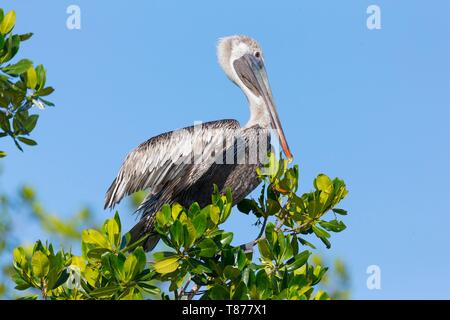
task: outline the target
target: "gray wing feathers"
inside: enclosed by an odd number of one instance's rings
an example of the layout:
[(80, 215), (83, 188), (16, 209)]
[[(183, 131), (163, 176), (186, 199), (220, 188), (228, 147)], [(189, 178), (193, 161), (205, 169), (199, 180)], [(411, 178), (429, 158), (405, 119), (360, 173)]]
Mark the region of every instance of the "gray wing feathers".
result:
[[(179, 188), (187, 187), (195, 182), (209, 167), (206, 163), (213, 163), (215, 156), (215, 151), (222, 151), (224, 147), (224, 139), (228, 139), (236, 134), (236, 130), (240, 128), (238, 121), (234, 120), (220, 120), (201, 124), (197, 127), (192, 126), (183, 129), (162, 134), (146, 141), (129, 153), (122, 165), (118, 174), (107, 191), (105, 198), (105, 208), (112, 208), (126, 196), (138, 191), (149, 189), (152, 195), (158, 193), (168, 183), (176, 179)], [(202, 153), (202, 162), (199, 164), (195, 162), (196, 153), (199, 149)], [(220, 132), (215, 130), (220, 128)]]

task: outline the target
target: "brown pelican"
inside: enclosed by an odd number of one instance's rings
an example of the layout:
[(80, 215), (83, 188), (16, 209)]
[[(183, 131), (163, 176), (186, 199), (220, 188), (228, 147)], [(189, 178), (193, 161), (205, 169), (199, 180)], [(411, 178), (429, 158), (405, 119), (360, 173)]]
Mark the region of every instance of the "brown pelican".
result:
[(269, 141), (271, 131), (275, 132), (286, 156), (292, 158), (275, 106), (264, 65), (262, 50), (256, 41), (246, 36), (229, 36), (219, 40), (217, 49), (218, 61), (228, 78), (241, 88), (248, 100), (250, 111), (250, 119), (243, 128), (237, 120), (221, 120), (209, 122), (161, 134), (148, 140), (129, 153), (122, 165), (118, 174), (107, 191), (105, 199), (105, 208), (112, 208), (125, 196), (141, 190), (148, 190), (148, 194), (137, 210), (142, 215), (140, 220), (130, 231), (132, 243), (146, 235), (150, 235), (143, 245), (145, 250), (152, 250), (160, 238), (154, 232), (153, 228), (156, 212), (165, 204), (178, 203), (187, 207), (196, 202), (203, 207), (210, 203), (214, 183), (222, 193), (229, 187), (233, 193), (233, 206), (247, 196), (260, 183), (255, 169), (264, 163), (267, 152), (271, 147)]

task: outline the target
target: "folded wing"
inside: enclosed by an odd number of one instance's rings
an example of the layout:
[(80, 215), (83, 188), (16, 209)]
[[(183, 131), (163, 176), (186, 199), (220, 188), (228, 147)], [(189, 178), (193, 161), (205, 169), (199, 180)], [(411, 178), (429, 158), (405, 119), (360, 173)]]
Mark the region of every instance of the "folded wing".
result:
[(122, 165), (118, 174), (107, 191), (105, 198), (105, 208), (112, 208), (126, 196), (141, 190), (149, 190), (151, 194), (156, 194), (163, 189), (165, 185), (175, 179), (179, 181), (178, 187), (182, 189), (187, 188), (196, 182), (215, 160), (217, 156), (221, 155), (227, 146), (228, 142), (236, 135), (236, 131), (241, 129), (237, 120), (220, 120), (205, 123), (162, 134), (148, 140), (129, 153)]

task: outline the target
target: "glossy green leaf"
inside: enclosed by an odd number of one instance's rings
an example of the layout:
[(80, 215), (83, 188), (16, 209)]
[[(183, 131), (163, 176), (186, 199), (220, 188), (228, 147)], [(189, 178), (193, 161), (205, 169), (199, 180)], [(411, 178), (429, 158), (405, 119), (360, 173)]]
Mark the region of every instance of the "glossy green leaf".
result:
[(228, 266), (225, 266), (223, 273), (226, 279), (230, 279), (232, 280), (236, 278), (240, 275), (240, 270), (237, 268), (230, 265), (226, 265)]
[(50, 263), (48, 258), (44, 253), (40, 251), (36, 251), (33, 255), (31, 261), (32, 271), (34, 276), (41, 278), (45, 277), (48, 273), (50, 268)]
[(312, 226), (312, 229), (313, 231), (320, 240), (324, 243), (327, 248), (329, 248), (331, 247), (331, 243), (330, 242), (327, 238), (331, 237), (329, 236), (331, 235), (324, 230), (316, 226)]
[(34, 146), (37, 145), (37, 142), (31, 139), (23, 137), (18, 137), (17, 139), (21, 142), (25, 144), (30, 146)]
[(294, 261), (291, 263), (287, 265), (288, 270), (292, 271), (297, 269), (303, 266), (307, 261), (311, 254), (311, 252), (306, 250), (296, 255), (293, 259)]
[(272, 260), (272, 254), (268, 241), (265, 239), (260, 239), (258, 242), (258, 248), (261, 255), (263, 257), (268, 260)]
[(161, 259), (155, 262), (154, 265), (155, 271), (162, 274), (167, 274), (173, 272), (177, 269), (179, 265), (179, 261), (180, 257), (178, 256), (170, 256)]
[[(111, 219), (108, 219), (105, 223), (104, 228), (104, 232), (107, 234), (108, 238), (110, 244), (114, 244), (117, 249), (120, 245), (121, 239), (120, 220), (119, 220), (115, 217)], [(116, 216), (118, 216), (118, 214), (116, 211)]]
[(32, 132), (36, 125), (39, 117), (39, 115), (35, 114), (33, 115), (31, 115), (27, 118), (25, 123), (24, 124), (24, 128), (27, 132), (28, 133)]
[(192, 221), (198, 237), (202, 236), (206, 229), (207, 225), (207, 217), (205, 213), (204, 212), (200, 212), (200, 213), (196, 215)]
[(13, 255), (14, 263), (18, 266), (22, 268), (25, 268), (27, 264), (27, 261), (24, 249), (22, 247), (18, 247), (13, 250)]
[(26, 72), (27, 83), (27, 87), (31, 89), (35, 89), (38, 83), (38, 80), (36, 70), (32, 67), (30, 67)]
[(340, 215), (346, 215), (348, 214), (346, 210), (335, 208), (333, 209), (332, 210), (332, 211)]
[(36, 95), (41, 97), (43, 96), (47, 96), (53, 93), (54, 92), (54, 88), (51, 87), (41, 88), (37, 93), (36, 91)]
[(99, 247), (104, 248), (110, 248), (110, 245), (108, 241), (103, 234), (98, 231), (94, 229), (90, 229), (86, 230), (83, 230), (82, 235), (82, 241), (88, 244), (93, 244)]
[(183, 243), (184, 238), (183, 231), (183, 227), (182, 223), (178, 220), (175, 220), (171, 227), (170, 228), (170, 233), (172, 241), (178, 246), (181, 246)]
[(26, 41), (30, 39), (33, 35), (33, 33), (27, 33), (19, 35), (20, 41)]
[(199, 247), (198, 254), (199, 256), (204, 257), (213, 257), (216, 253), (218, 248), (214, 241), (212, 239), (206, 238), (198, 244), (198, 249)]
[(36, 90), (40, 90), (40, 89), (45, 87), (46, 81), (46, 72), (42, 64), (38, 65), (35, 70), (37, 79), (37, 85)]
[(8, 74), (13, 75), (19, 75), (26, 72), (32, 67), (33, 63), (31, 60), (27, 59), (23, 59), (12, 65), (5, 66), (7, 67), (2, 68), (2, 71)]
[(333, 184), (329, 177), (323, 174), (319, 174), (321, 175), (318, 175), (314, 182), (314, 185), (317, 190), (327, 192), (325, 193), (330, 193), (333, 189)]
[(15, 24), (16, 20), (16, 15), (15, 11), (11, 10), (5, 15), (4, 16), (2, 21), (0, 25), (0, 33), (5, 34), (9, 33), (13, 28)]
[(216, 206), (211, 206), (209, 212), (211, 220), (216, 226), (219, 222), (220, 218), (220, 209)]
[(184, 247), (188, 249), (189, 248), (193, 245), (197, 237), (197, 233), (195, 228), (193, 224), (190, 220), (186, 220), (183, 225), (184, 245)]
[(183, 211), (183, 207), (180, 204), (176, 203), (172, 205), (171, 211), (172, 219), (175, 220), (179, 217), (179, 214)]
[(248, 300), (248, 291), (247, 287), (244, 282), (240, 281), (238, 285), (233, 293), (232, 298), (232, 300)]
[(214, 285), (209, 291), (209, 297), (213, 300), (229, 300), (230, 298), (230, 294), (227, 289), (227, 288), (221, 285)]
[(340, 232), (346, 229), (346, 225), (341, 221), (336, 220), (333, 220), (329, 221), (321, 221), (319, 222), (320, 226), (324, 228), (325, 230), (335, 232)]

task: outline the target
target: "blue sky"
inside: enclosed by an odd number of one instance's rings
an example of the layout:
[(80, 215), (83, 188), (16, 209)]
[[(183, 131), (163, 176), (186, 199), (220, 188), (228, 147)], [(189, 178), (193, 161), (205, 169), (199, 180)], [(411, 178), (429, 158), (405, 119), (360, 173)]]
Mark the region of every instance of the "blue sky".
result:
[[(218, 38), (229, 34), (247, 34), (258, 40), (263, 47), (267, 69), (287, 138), (300, 170), (303, 191), (311, 189), (314, 177), (321, 172), (344, 179), (351, 193), (342, 205), (350, 214), (345, 219), (348, 229), (332, 238), (332, 250), (322, 250), (327, 256), (344, 258), (351, 272), (353, 297), (363, 299), (420, 298), (449, 298), (450, 258), (447, 245), (450, 241), (450, 171), (447, 166), (450, 161), (450, 41), (450, 3), (446, 1), (285, 1), (281, 3), (262, 1), (114, 1), (47, 1), (2, 0), (2, 8), (16, 10), (18, 17), (16, 32), (34, 31), (35, 35), (21, 50), (22, 55), (44, 64), (48, 71), (48, 83), (57, 88), (52, 98), (58, 107), (41, 112), (40, 122), (33, 135), (40, 144), (21, 153), (3, 138), (0, 147), (10, 153), (3, 161), (2, 187), (13, 193), (22, 182), (35, 186), (47, 208), (67, 215), (86, 204), (97, 212), (99, 222), (112, 214), (101, 210), (104, 194), (128, 151), (147, 139), (162, 132), (192, 124), (196, 120), (235, 118), (245, 124), (249, 114), (244, 96), (224, 75), (216, 62), (215, 45)], [(258, 232), (250, 220), (236, 211), (228, 227), (236, 232), (235, 242), (248, 240), (250, 234)], [(368, 31), (366, 8), (372, 4), (380, 5), (382, 29)], [(66, 9), (72, 3), (81, 7), (81, 30), (68, 30)], [(381, 267), (381, 290), (368, 290), (366, 268), (374, 264)], [(23, 238), (32, 241), (43, 236), (42, 231), (23, 232)], [(121, 206), (121, 215), (128, 227), (133, 223), (126, 206)], [(22, 222), (21, 231), (31, 227)]]

